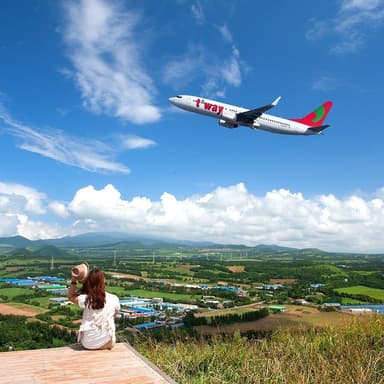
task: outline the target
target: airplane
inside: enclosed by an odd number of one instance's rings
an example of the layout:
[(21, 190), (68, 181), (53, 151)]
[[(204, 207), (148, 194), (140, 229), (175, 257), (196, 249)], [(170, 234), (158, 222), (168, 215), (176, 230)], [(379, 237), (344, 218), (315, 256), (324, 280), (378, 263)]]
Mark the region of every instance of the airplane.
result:
[(196, 96), (186, 95), (178, 95), (168, 99), (174, 105), (182, 109), (219, 119), (219, 125), (228, 128), (237, 128), (240, 126), (245, 126), (254, 129), (260, 129), (274, 133), (296, 135), (311, 135), (322, 134), (323, 130), (329, 127), (329, 125), (322, 125), (333, 104), (331, 101), (327, 101), (304, 117), (300, 118), (287, 119), (267, 114), (265, 112), (276, 106), (280, 100), (281, 96), (277, 98), (270, 104), (250, 110), (237, 106), (227, 104), (217, 101)]

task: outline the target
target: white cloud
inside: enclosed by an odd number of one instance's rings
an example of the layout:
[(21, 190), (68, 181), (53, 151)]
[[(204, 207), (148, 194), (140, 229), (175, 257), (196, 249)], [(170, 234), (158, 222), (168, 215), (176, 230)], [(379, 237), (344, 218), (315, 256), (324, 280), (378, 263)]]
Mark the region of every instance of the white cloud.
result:
[(38, 215), (45, 218), (47, 211), (45, 205), (47, 197), (44, 193), (38, 191), (33, 188), (19, 184), (0, 182), (0, 236), (6, 236), (21, 235), (31, 239), (48, 238), (59, 236), (62, 232), (62, 228), (56, 224), (45, 223), (42, 221), (31, 220), (31, 216)]
[[(243, 72), (249, 69), (244, 61), (240, 60), (240, 51), (235, 45), (232, 33), (226, 24), (219, 25), (207, 23), (203, 6), (200, 0), (198, 0), (191, 5), (192, 12), (197, 23), (205, 27), (202, 41), (193, 43), (188, 46), (186, 53), (173, 57), (165, 66), (163, 72), (163, 81), (167, 84), (172, 86), (176, 89), (184, 88), (191, 83), (200, 83), (201, 88), (205, 96), (212, 97), (216, 96), (221, 97), (225, 97), (226, 85), (237, 87), (241, 85)], [(223, 44), (224, 56), (218, 54), (220, 48), (213, 50), (205, 45), (204, 40), (207, 35), (212, 28), (216, 34), (218, 31), (222, 39), (218, 44)]]
[(327, 250), (350, 251), (384, 251), (384, 243), (381, 234), (384, 229), (384, 201), (378, 197), (368, 201), (353, 195), (345, 199), (339, 199), (332, 195), (321, 195), (308, 200), (300, 193), (293, 193), (284, 189), (274, 190), (263, 196), (257, 196), (249, 192), (243, 183), (231, 186), (218, 188), (204, 195), (193, 196), (180, 200), (170, 193), (164, 192), (157, 202), (145, 197), (135, 197), (131, 200), (125, 200), (114, 186), (110, 185), (98, 190), (91, 186), (80, 189), (66, 208), (75, 221), (74, 230), (83, 232), (100, 230), (120, 231), (179, 239), (212, 241), (220, 243), (232, 243), (252, 245), (267, 243), (298, 247), (319, 247)]
[(364, 37), (362, 36), (358, 33), (352, 33), (347, 37), (343, 40), (340, 41), (334, 45), (330, 48), (330, 52), (336, 55), (341, 55), (341, 56), (349, 54), (353, 54), (359, 52), (364, 45), (365, 41), (364, 42)]
[[(341, 199), (331, 194), (307, 198), (300, 192), (292, 192), (285, 189), (273, 190), (262, 196), (258, 196), (248, 191), (243, 183), (225, 187), (219, 187), (203, 195), (196, 195), (181, 199), (168, 192), (164, 192), (157, 201), (144, 196), (138, 196), (126, 200), (117, 188), (110, 184), (99, 190), (90, 185), (78, 190), (70, 202), (48, 201), (45, 195), (33, 189), (19, 185), (0, 183), (0, 236), (20, 234), (32, 239), (54, 237), (93, 231), (120, 231), (132, 234), (164, 237), (177, 240), (208, 241), (223, 243), (254, 245), (265, 243), (302, 248), (309, 247), (316, 247), (331, 251), (376, 252), (384, 252), (384, 241), (382, 235), (384, 228), (384, 207), (383, 188), (375, 193), (372, 199), (354, 195)], [(46, 221), (46, 215), (53, 212), (56, 216), (56, 222)], [(35, 211), (41, 216), (36, 221), (32, 216)]]
[(121, 143), (123, 148), (130, 149), (141, 149), (151, 147), (156, 145), (156, 142), (150, 139), (148, 139), (141, 137), (133, 135), (129, 135), (121, 137)]
[(42, 221), (30, 219), (28, 216), (22, 215), (18, 215), (17, 233), (20, 235), (32, 240), (43, 239), (48, 239), (57, 238), (61, 237), (63, 233), (63, 229), (60, 225), (55, 223), (53, 224)]
[(66, 135), (61, 131), (54, 129), (47, 131), (38, 130), (17, 122), (4, 112), (0, 111), (0, 120), (7, 124), (9, 133), (20, 139), (19, 147), (24, 150), (39, 154), (45, 157), (53, 159), (62, 163), (80, 168), (88, 171), (97, 172), (110, 172), (129, 173), (130, 171), (128, 167), (112, 160), (113, 155), (116, 150), (114, 150), (103, 142), (96, 140), (92, 140)]
[(5, 213), (10, 213), (9, 210), (11, 208), (17, 212), (20, 211), (35, 214), (41, 214), (45, 213), (45, 209), (43, 206), (43, 202), (46, 198), (45, 194), (41, 193), (34, 189), (20, 184), (0, 182), (0, 212)]
[(0, 235), (1, 237), (12, 236), (16, 234), (20, 234), (18, 225), (19, 223), (19, 219), (17, 215), (13, 214), (3, 213), (0, 210)]
[(328, 76), (323, 76), (313, 82), (312, 85), (312, 89), (315, 90), (327, 92), (333, 90), (334, 90), (338, 87), (339, 83), (340, 82), (336, 79), (332, 77)]
[(192, 14), (197, 23), (198, 24), (202, 25), (205, 21), (205, 15), (204, 10), (202, 4), (200, 0), (196, 0), (192, 5), (191, 8)]
[(200, 82), (201, 86), (206, 96), (221, 96), (225, 94), (225, 87), (228, 85), (237, 87), (241, 85), (242, 79), (242, 70), (244, 66), (240, 58), (240, 51), (235, 47), (231, 47), (231, 54), (222, 59), (215, 53), (201, 45), (188, 46), (187, 52), (180, 56), (176, 57), (167, 64), (163, 72), (163, 79), (165, 83), (171, 85), (176, 89), (182, 88), (193, 82)]
[(183, 55), (176, 57), (172, 60), (168, 62), (163, 71), (163, 78), (164, 82), (177, 88), (183, 87), (190, 82), (199, 75), (199, 68), (200, 64), (206, 62), (206, 60), (204, 57), (203, 48), (194, 46), (195, 47), (189, 47), (188, 51)]
[(85, 107), (94, 112), (106, 114), (139, 124), (153, 122), (159, 120), (161, 116), (160, 111), (152, 101), (155, 91), (152, 80), (144, 69), (144, 62), (140, 57), (140, 46), (138, 36), (135, 32), (140, 22), (139, 15), (131, 11), (127, 12), (122, 7), (120, 3), (114, 1), (94, 0), (83, 0), (63, 2), (67, 13), (67, 21), (64, 38), (68, 47), (69, 56), (74, 68), (74, 77), (77, 85), (81, 91)]
[(241, 74), (239, 58), (239, 52), (235, 47), (232, 51), (232, 54), (228, 60), (224, 63), (222, 71), (222, 75), (226, 82), (231, 85), (236, 87), (240, 85), (241, 83)]
[(330, 52), (337, 55), (344, 55), (357, 53), (364, 47), (369, 31), (382, 25), (384, 21), (384, 1), (380, 0), (344, 0), (341, 3), (336, 16), (328, 20), (321, 21), (314, 19), (309, 20), (311, 25), (306, 34), (306, 38), (311, 41), (317, 41), (329, 37), (332, 41), (330, 48)]
[(372, 10), (376, 8), (380, 5), (380, 2), (382, 5), (382, 0), (343, 0), (341, 7), (344, 10), (356, 9), (363, 10)]
[(61, 202), (55, 201), (54, 201), (49, 204), (49, 206), (50, 210), (56, 215), (62, 218), (67, 218), (69, 215), (68, 211), (65, 204)]
[(306, 31), (305, 35), (306, 39), (312, 41), (316, 41), (320, 40), (330, 34), (331, 34), (331, 30), (329, 24), (329, 22), (325, 21), (319, 21), (313, 18), (309, 20), (310, 28)]
[(383, 187), (379, 189), (375, 192), (374, 196), (381, 200), (384, 200), (384, 187)]
[[(172, 57), (164, 67), (163, 72), (163, 81), (177, 90), (184, 88), (191, 84), (199, 84), (205, 96), (210, 97), (225, 97), (226, 87), (229, 86), (237, 87), (241, 85), (242, 81), (242, 73), (250, 69), (241, 58), (239, 49), (236, 47), (233, 36), (229, 28), (226, 24), (220, 25), (205, 23), (203, 37), (201, 41), (194, 39), (194, 42), (189, 44), (186, 51), (182, 54)], [(216, 38), (218, 32), (220, 36), (215, 50), (207, 47), (205, 42), (207, 34), (213, 34)], [(199, 2), (193, 5), (197, 9), (201, 9), (201, 13), (203, 14), (201, 3)], [(221, 50), (225, 51), (224, 55), (218, 54)]]
[(224, 25), (218, 27), (218, 29), (225, 41), (232, 44), (233, 42), (233, 38), (232, 34), (227, 25), (224, 24)]

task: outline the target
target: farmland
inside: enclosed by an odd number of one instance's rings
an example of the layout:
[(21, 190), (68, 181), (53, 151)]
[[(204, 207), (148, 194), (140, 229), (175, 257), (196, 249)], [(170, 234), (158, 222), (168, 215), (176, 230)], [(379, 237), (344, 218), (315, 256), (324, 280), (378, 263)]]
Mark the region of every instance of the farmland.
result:
[[(148, 245), (136, 242), (96, 247), (31, 247), (26, 250), (14, 250), (0, 255), (0, 278), (22, 278), (46, 275), (69, 279), (71, 267), (84, 260), (105, 272), (108, 291), (117, 295), (121, 299), (134, 296), (144, 299), (160, 298), (171, 303), (183, 303), (196, 305), (198, 309), (196, 316), (214, 317), (235, 314), (241, 315), (251, 310), (272, 305), (284, 305), (284, 313), (272, 313), (267, 317), (259, 320), (226, 325), (217, 329), (203, 326), (194, 328), (197, 334), (233, 333), (238, 330), (243, 333), (271, 331), (281, 328), (316, 328), (328, 324), (340, 325), (352, 317), (338, 311), (325, 312), (322, 308), (323, 303), (334, 302), (344, 304), (368, 304), (384, 302), (384, 257), (380, 255), (332, 254), (316, 250), (305, 250), (247, 247), (201, 247), (172, 244)], [(67, 326), (75, 329), (82, 313), (74, 308), (61, 309), (49, 299), (58, 296), (40, 289), (26, 288), (0, 283), (0, 302), (3, 313), (20, 314), (22, 310), (27, 316), (36, 317), (53, 325)]]
[(342, 288), (338, 288), (334, 290), (339, 293), (343, 293), (349, 295), (358, 295), (368, 297), (377, 300), (381, 302), (384, 302), (384, 290), (382, 289), (372, 288), (365, 286), (357, 285), (359, 286), (354, 286)]

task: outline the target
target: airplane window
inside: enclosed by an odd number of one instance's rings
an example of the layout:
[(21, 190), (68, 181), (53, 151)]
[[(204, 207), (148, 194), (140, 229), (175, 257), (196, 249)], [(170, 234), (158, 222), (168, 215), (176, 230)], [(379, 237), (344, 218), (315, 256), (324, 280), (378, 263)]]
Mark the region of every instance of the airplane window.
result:
[(183, 97), (179, 95), (175, 96), (178, 98), (182, 98)]

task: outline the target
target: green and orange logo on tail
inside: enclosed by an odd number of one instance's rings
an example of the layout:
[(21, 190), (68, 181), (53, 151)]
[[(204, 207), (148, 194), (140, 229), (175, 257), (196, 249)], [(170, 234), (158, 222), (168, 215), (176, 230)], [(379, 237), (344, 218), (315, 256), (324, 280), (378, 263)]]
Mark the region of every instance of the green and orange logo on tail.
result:
[(331, 101), (327, 101), (306, 116), (302, 118), (290, 119), (290, 120), (294, 121), (313, 127), (321, 126), (325, 119), (333, 104)]

